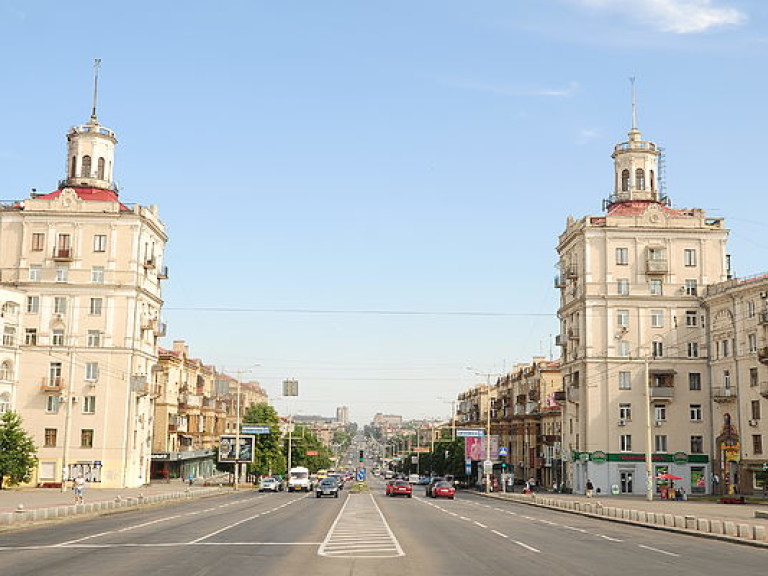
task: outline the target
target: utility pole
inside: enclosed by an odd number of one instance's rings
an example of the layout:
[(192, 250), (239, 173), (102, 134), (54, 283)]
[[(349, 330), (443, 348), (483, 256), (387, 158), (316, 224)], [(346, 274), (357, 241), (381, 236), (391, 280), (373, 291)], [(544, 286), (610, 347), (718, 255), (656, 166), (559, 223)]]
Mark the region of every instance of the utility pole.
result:
[(653, 480), (652, 447), (652, 434), (651, 409), (650, 404), (651, 400), (649, 359), (647, 355), (644, 360), (644, 380), (643, 384), (645, 392), (644, 396), (646, 412), (646, 440), (645, 463), (647, 479), (646, 480), (646, 501), (653, 501), (653, 492), (654, 484)]
[[(72, 393), (74, 381), (74, 360), (75, 354), (74, 350), (70, 345), (69, 354), (69, 362), (68, 381), (62, 384), (62, 388), (66, 390), (65, 397), (65, 420), (63, 446), (61, 493), (67, 491), (66, 482), (68, 478), (69, 454), (69, 449), (71, 429), (72, 405)], [(50, 376), (51, 380), (55, 377)]]

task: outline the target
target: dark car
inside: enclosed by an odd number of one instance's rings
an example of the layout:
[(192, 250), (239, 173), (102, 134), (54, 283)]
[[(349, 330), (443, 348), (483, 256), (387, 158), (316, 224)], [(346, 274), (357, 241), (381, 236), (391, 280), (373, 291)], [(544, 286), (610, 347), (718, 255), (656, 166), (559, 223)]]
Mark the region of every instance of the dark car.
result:
[(329, 478), (324, 478), (317, 484), (315, 492), (317, 498), (321, 498), (323, 496), (333, 496), (338, 498), (339, 494), (339, 486), (335, 479)]
[(442, 477), (432, 477), (429, 482), (426, 486), (426, 491), (425, 493), (427, 497), (432, 497), (433, 495), (432, 491), (436, 483), (441, 482), (446, 480)]

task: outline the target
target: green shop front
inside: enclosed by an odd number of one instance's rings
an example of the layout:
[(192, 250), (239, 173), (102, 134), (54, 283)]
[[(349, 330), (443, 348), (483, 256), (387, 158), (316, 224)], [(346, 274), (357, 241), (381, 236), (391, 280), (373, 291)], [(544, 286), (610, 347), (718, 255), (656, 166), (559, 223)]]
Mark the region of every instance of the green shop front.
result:
[[(571, 459), (573, 490), (578, 493), (584, 493), (587, 480), (591, 480), (596, 493), (620, 495), (646, 495), (646, 455), (639, 453), (608, 453), (600, 450), (591, 452), (572, 452)], [(682, 488), (688, 495), (700, 495), (712, 493), (711, 480), (712, 476), (710, 458), (706, 455), (678, 452), (653, 454), (652, 460), (654, 495), (660, 497), (665, 496), (674, 489)]]

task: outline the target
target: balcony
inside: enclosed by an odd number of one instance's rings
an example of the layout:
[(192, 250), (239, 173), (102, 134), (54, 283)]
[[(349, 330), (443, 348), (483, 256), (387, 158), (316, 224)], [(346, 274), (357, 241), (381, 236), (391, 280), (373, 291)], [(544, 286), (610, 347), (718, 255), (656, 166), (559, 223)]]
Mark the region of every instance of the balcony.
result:
[(768, 398), (768, 382), (761, 382), (759, 386), (759, 391), (762, 397)]
[(154, 329), (154, 334), (158, 337), (162, 337), (166, 336), (167, 328), (167, 324), (164, 322), (159, 322)]
[(565, 279), (563, 275), (556, 275), (554, 278), (554, 287), (558, 289), (564, 288), (566, 286)]
[(572, 340), (579, 340), (580, 338), (580, 332), (578, 327), (572, 327), (568, 329), (568, 338)]
[(566, 339), (564, 335), (562, 334), (558, 334), (555, 338), (555, 345), (561, 347), (567, 346), (566, 345)]
[(539, 412), (539, 406), (538, 402), (527, 402), (526, 405), (525, 414), (528, 415), (535, 414)]
[(514, 415), (516, 416), (520, 416), (525, 414), (525, 405), (521, 404), (516, 404), (514, 407)]
[(758, 324), (761, 325), (768, 325), (768, 311), (763, 311), (758, 314)]
[(527, 400), (526, 395), (527, 394), (520, 394), (516, 396), (516, 404), (525, 404)]
[(658, 400), (662, 400), (666, 399), (669, 400), (673, 399), (675, 394), (675, 390), (673, 386), (649, 386), (649, 394), (651, 399)]
[(533, 401), (537, 401), (537, 403), (540, 399), (540, 391), (537, 389), (533, 389), (528, 392), (528, 398)]
[(73, 250), (70, 248), (55, 248), (52, 257), (54, 261), (67, 262), (73, 260)]
[(169, 275), (169, 270), (167, 265), (163, 265), (159, 270), (157, 274), (157, 278), (160, 279), (168, 279)]
[(156, 266), (156, 261), (154, 256), (145, 259), (143, 263), (144, 268), (149, 269), (154, 269)]
[(712, 390), (713, 399), (717, 402), (730, 402), (734, 401), (737, 397), (737, 392), (736, 388), (730, 387), (721, 386), (719, 387), (713, 387)]
[(568, 400), (574, 403), (580, 402), (580, 386), (569, 385), (567, 391)]
[(566, 277), (569, 278), (577, 278), (578, 276), (578, 270), (576, 266), (574, 265), (570, 265), (566, 267), (565, 267), (563, 271)]
[(65, 385), (63, 377), (58, 376), (56, 377), (44, 377), (41, 382), (41, 390), (44, 392), (60, 392), (65, 389)]
[(669, 270), (669, 262), (665, 259), (647, 259), (646, 262), (646, 274), (667, 274)]
[(762, 347), (757, 350), (758, 361), (764, 364), (768, 364), (768, 347)]
[(543, 444), (551, 446), (556, 443), (561, 441), (561, 435), (551, 434), (546, 435), (542, 435), (541, 438)]
[(556, 402), (561, 403), (566, 401), (566, 394), (564, 390), (554, 391), (554, 398)]

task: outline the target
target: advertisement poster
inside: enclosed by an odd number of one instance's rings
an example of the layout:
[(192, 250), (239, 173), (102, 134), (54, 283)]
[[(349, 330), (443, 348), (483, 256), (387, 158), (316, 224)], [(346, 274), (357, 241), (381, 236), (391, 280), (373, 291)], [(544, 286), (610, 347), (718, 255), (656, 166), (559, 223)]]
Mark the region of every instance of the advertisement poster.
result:
[[(219, 443), (219, 462), (235, 462), (235, 444), (236, 438), (233, 434), (232, 436), (221, 436)], [(254, 436), (240, 436), (240, 440), (239, 461), (244, 462), (253, 462), (254, 454)]]
[[(474, 461), (484, 461), (486, 458), (486, 452), (485, 437), (465, 437), (465, 458)], [(491, 436), (490, 447), (490, 459), (494, 461), (498, 461), (499, 437), (497, 436)]]

